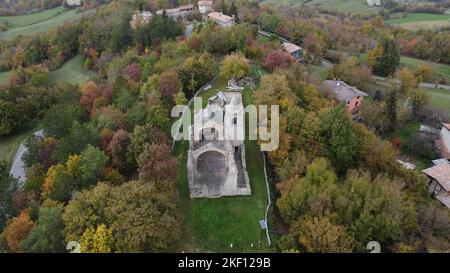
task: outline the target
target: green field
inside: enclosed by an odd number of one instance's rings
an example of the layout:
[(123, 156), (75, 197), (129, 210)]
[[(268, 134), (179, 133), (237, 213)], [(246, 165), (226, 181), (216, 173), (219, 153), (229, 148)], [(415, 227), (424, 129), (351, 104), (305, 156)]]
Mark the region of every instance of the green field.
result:
[(413, 70), (416, 70), (419, 65), (425, 63), (430, 64), (432, 67), (435, 74), (440, 76), (450, 81), (450, 65), (443, 64), (432, 62), (422, 60), (413, 58), (407, 57), (402, 56), (400, 60), (400, 64)]
[(48, 19), (68, 11), (62, 6), (56, 8), (45, 10), (39, 12), (31, 13), (26, 15), (14, 16), (0, 16), (0, 24), (2, 23), (7, 25), (8, 29), (12, 29), (26, 26), (42, 22)]
[(0, 40), (5, 40), (10, 39), (20, 34), (23, 35), (28, 35), (35, 34), (41, 32), (46, 32), (59, 26), (64, 24), (66, 22), (72, 22), (83, 17), (84, 16), (95, 12), (95, 9), (84, 11), (80, 13), (78, 9), (74, 9), (68, 11), (52, 17), (47, 20), (34, 24), (16, 28), (6, 31), (0, 33)]
[(2, 84), (6, 83), (9, 79), (10, 77), (12, 72), (10, 71), (3, 71), (5, 72), (0, 72), (0, 84)]
[[(182, 237), (176, 247), (176, 251), (201, 252), (255, 252), (272, 251), (268, 248), (265, 235), (261, 238), (261, 229), (258, 222), (263, 219), (266, 207), (268, 202), (263, 170), (263, 161), (256, 141), (245, 141), (247, 170), (250, 179), (252, 196), (225, 197), (214, 199), (190, 199), (186, 165), (187, 159), (188, 141), (177, 142), (174, 153), (178, 156), (179, 168), (179, 179), (178, 183), (181, 199), (180, 206), (185, 216)], [(215, 84), (213, 88), (201, 94), (205, 105), (206, 99), (220, 91), (225, 90), (226, 81), (222, 79)], [(252, 102), (252, 91), (247, 89), (243, 93), (244, 105)]]
[(439, 88), (423, 88), (428, 91), (428, 92), (431, 97), (431, 104), (435, 107), (443, 111), (447, 112), (449, 121), (450, 121), (450, 90), (447, 90)]
[[(58, 69), (54, 71), (50, 72), (50, 78), (57, 82), (66, 82), (72, 84), (76, 84), (83, 83), (95, 77), (95, 73), (91, 71), (85, 69), (82, 57), (78, 55), (65, 63), (65, 64)], [(4, 72), (0, 72), (0, 84), (6, 83), (6, 81), (10, 78), (12, 71), (6, 71)]]
[(8, 166), (10, 166), (13, 160), (17, 150), (22, 142), (29, 136), (30, 136), (36, 131), (42, 129), (42, 126), (36, 122), (32, 122), (23, 130), (15, 134), (8, 136), (4, 137), (0, 137), (0, 161), (6, 161)]
[(450, 14), (441, 14), (419, 13), (411, 13), (404, 16), (403, 13), (395, 13), (391, 15), (390, 19), (386, 20), (387, 23), (411, 30), (424, 29), (434, 29), (442, 27), (450, 27)]
[(329, 10), (333, 10), (338, 11), (343, 13), (358, 14), (372, 14), (376, 13), (382, 9), (379, 7), (371, 7), (366, 4), (366, 0), (314, 0), (310, 1), (298, 0), (265, 0), (260, 3), (266, 4), (283, 5), (296, 6), (300, 6), (304, 1), (306, 5), (312, 7), (312, 6), (325, 8)]
[(78, 55), (65, 63), (62, 67), (50, 73), (50, 78), (57, 82), (66, 82), (72, 84), (77, 84), (85, 82), (91, 79), (95, 76), (95, 73), (91, 71), (85, 69), (82, 57)]

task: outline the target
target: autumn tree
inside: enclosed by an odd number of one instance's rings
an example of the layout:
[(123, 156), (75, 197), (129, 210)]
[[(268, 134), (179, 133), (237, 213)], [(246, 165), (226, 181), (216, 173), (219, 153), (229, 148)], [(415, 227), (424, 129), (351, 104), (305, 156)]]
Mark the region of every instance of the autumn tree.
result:
[(290, 233), (297, 237), (298, 242), (300, 245), (300, 250), (304, 250), (305, 252), (316, 253), (328, 253), (332, 252), (337, 253), (347, 253), (352, 252), (353, 248), (354, 240), (348, 233), (346, 227), (335, 223), (333, 223), (333, 217), (329, 215), (322, 216), (307, 216), (299, 220), (292, 225), (290, 229)]
[(234, 76), (237, 80), (241, 79), (245, 76), (250, 72), (250, 65), (247, 60), (242, 54), (238, 53), (233, 53), (233, 54), (226, 56), (221, 65), (221, 74), (225, 79), (229, 79)]
[(176, 167), (176, 158), (171, 155), (170, 150), (170, 146), (166, 144), (146, 144), (142, 152), (139, 156), (138, 160), (139, 170), (139, 178), (141, 181), (164, 180), (168, 180), (174, 182), (177, 176)]
[(80, 243), (80, 247), (81, 247), (80, 251), (83, 253), (110, 253), (114, 252), (114, 244), (115, 244), (113, 235), (111, 229), (106, 227), (103, 223), (96, 228), (90, 227), (84, 232), (81, 238)]
[(28, 235), (32, 229), (34, 225), (33, 221), (31, 220), (29, 215), (27, 211), (22, 211), (18, 216), (11, 219), (11, 220), (5, 228), (3, 234), (7, 242), (8, 247), (11, 252), (19, 252), (21, 249), (20, 244)]

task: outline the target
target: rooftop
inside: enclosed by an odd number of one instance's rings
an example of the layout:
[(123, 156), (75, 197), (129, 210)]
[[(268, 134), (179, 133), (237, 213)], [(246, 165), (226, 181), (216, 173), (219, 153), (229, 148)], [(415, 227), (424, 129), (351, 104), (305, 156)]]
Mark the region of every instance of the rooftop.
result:
[(198, 1), (198, 6), (213, 6), (213, 1), (207, 1), (203, 0), (205, 1)]
[(212, 12), (208, 14), (208, 18), (209, 17), (216, 20), (226, 23), (232, 20), (234, 20), (233, 18), (224, 14), (220, 12)]
[(444, 191), (450, 192), (450, 164), (440, 164), (424, 170), (422, 172), (434, 179), (446, 190)]
[(327, 80), (323, 82), (323, 84), (330, 88), (335, 94), (337, 99), (335, 100), (348, 102), (349, 101), (353, 98), (358, 96), (363, 97), (368, 96), (368, 94), (360, 90), (355, 87), (349, 85), (342, 81), (338, 80)]
[(447, 128), (447, 130), (450, 130), (450, 123), (443, 123), (443, 127)]
[(291, 54), (297, 51), (301, 50), (302, 49), (298, 46), (294, 44), (288, 42), (284, 42), (282, 46), (283, 46), (284, 50), (285, 50)]

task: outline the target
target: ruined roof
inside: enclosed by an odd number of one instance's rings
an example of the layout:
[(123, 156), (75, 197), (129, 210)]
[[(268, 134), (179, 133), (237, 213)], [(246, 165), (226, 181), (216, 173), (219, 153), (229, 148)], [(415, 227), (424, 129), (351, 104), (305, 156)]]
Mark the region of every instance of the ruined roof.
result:
[(186, 5), (182, 5), (177, 8), (180, 10), (189, 10), (194, 8), (194, 5), (193, 4), (190, 4)]
[(301, 50), (302, 49), (298, 46), (294, 44), (288, 42), (284, 42), (282, 46), (283, 46), (284, 50), (285, 50), (291, 54), (297, 51)]
[(440, 165), (434, 166), (433, 167), (423, 170), (422, 172), (434, 179), (446, 190), (444, 191), (450, 192), (450, 164), (444, 164)]
[(336, 95), (336, 99), (340, 102), (344, 101), (347, 102), (351, 100), (351, 99), (355, 97), (362, 96), (360, 97), (368, 96), (368, 94), (360, 90), (355, 87), (349, 85), (342, 81), (338, 80), (327, 80), (323, 82), (323, 84), (330, 88), (335, 94)]
[(435, 196), (436, 198), (437, 199), (443, 204), (447, 207), (450, 208), (450, 193), (446, 192), (443, 192)]
[(232, 20), (234, 20), (233, 18), (222, 13), (218, 12), (212, 12), (208, 14), (208, 18), (209, 17), (215, 20), (220, 21), (224, 23), (226, 23)]
[(443, 123), (443, 126), (448, 130), (450, 130), (450, 123)]
[(213, 6), (213, 1), (198, 1), (198, 6)]

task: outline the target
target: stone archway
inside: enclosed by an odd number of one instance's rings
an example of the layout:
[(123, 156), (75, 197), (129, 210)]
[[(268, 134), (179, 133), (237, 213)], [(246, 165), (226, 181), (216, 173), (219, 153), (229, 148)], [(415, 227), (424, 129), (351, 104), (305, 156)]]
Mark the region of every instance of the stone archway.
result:
[(210, 150), (200, 154), (197, 158), (197, 177), (196, 184), (206, 185), (209, 195), (220, 195), (220, 189), (227, 179), (228, 169), (227, 159), (223, 153), (214, 150)]

